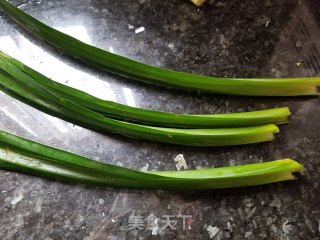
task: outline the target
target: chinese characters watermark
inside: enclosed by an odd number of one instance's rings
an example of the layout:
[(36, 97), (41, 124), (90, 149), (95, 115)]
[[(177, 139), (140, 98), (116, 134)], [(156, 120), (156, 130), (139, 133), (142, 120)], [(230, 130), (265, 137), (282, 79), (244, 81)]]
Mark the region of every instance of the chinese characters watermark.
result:
[(175, 230), (180, 227), (184, 230), (191, 229), (192, 219), (192, 215), (184, 215), (180, 214), (176, 215), (169, 215), (165, 214), (160, 217), (160, 218), (152, 214), (146, 217), (141, 216), (140, 214), (136, 214), (134, 211), (129, 217), (128, 222), (128, 230), (135, 230), (133, 229), (139, 230), (146, 229), (151, 231), (153, 235), (157, 235), (158, 230), (163, 230), (168, 229)]

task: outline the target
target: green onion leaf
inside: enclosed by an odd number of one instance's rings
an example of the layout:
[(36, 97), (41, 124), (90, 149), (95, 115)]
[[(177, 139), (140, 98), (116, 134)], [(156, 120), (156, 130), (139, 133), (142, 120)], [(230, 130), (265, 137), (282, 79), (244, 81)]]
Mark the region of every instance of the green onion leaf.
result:
[(25, 29), (41, 39), (45, 41), (58, 50), (96, 68), (122, 75), (134, 79), (150, 83), (192, 90), (197, 90), (221, 94), (257, 96), (286, 96), (309, 95), (318, 95), (317, 88), (320, 84), (320, 77), (310, 78), (294, 78), (272, 79), (256, 79), (234, 78), (224, 78), (203, 76), (170, 70), (148, 65), (143, 63), (117, 55), (84, 43), (76, 39), (50, 27), (42, 23), (5, 0), (0, 0), (0, 7), (13, 19)]
[(30, 174), (68, 182), (102, 185), (117, 187), (136, 188), (167, 189), (179, 190), (188, 189), (200, 189), (223, 188), (239, 187), (260, 185), (282, 181), (296, 179), (292, 173), (301, 171), (304, 167), (292, 159), (286, 159), (267, 162), (236, 166), (198, 170), (174, 171), (154, 171), (142, 172), (99, 162), (67, 152), (44, 145), (1, 131), (0, 132), (0, 169), (2, 169)]
[[(79, 90), (75, 89), (54, 81), (50, 79), (13, 58), (0, 51), (0, 69), (14, 76), (15, 72), (19, 70), (38, 83), (58, 95), (91, 110), (101, 114), (107, 117), (148, 125), (183, 128), (206, 128), (229, 127), (236, 127), (262, 125), (271, 123), (278, 124), (287, 123), (290, 112), (288, 108), (281, 108), (241, 113), (217, 114), (198, 115), (178, 114), (142, 109), (137, 108), (124, 105), (113, 102), (100, 99)], [(10, 65), (13, 65), (16, 69), (15, 69)]]
[(236, 128), (200, 129), (190, 129), (168, 128), (147, 126), (125, 122), (105, 117), (98, 113), (83, 107), (65, 98), (60, 97), (26, 75), (12, 65), (8, 64), (3, 68), (7, 71), (0, 69), (0, 90), (25, 103), (47, 113), (87, 128), (104, 132), (110, 132), (119, 133), (127, 136), (146, 140), (190, 146), (221, 146), (236, 145), (270, 141), (274, 139), (274, 133), (279, 131), (277, 126), (270, 124), (259, 126)]

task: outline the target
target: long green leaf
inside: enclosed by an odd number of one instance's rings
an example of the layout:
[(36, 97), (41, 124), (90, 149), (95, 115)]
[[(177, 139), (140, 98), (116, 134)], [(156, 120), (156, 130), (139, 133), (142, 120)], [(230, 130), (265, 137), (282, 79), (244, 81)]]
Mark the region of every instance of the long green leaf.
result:
[[(40, 84), (49, 89), (57, 95), (70, 100), (84, 107), (108, 117), (150, 125), (185, 128), (206, 128), (229, 127), (236, 127), (260, 125), (271, 123), (279, 124), (286, 123), (290, 112), (288, 108), (281, 108), (249, 112), (242, 113), (222, 114), (192, 115), (182, 114), (178, 114), (148, 110), (127, 106), (110, 101), (102, 100), (86, 93), (59, 83), (52, 80), (43, 75), (6, 54), (0, 51), (0, 69), (7, 72), (10, 71), (9, 64), (11, 64)], [(15, 71), (11, 71), (14, 77)]]
[(274, 139), (274, 134), (280, 130), (275, 126), (271, 124), (260, 126), (237, 128), (205, 129), (187, 129), (169, 128), (145, 126), (121, 121), (105, 117), (100, 114), (83, 107), (67, 99), (60, 97), (38, 83), (10, 64), (6, 66), (7, 73), (0, 69), (0, 89), (10, 95), (40, 110), (52, 115), (66, 120), (82, 126), (88, 128), (100, 131), (113, 132), (122, 134), (131, 137), (148, 140), (190, 146), (223, 146), (245, 144), (261, 142), (266, 141), (270, 141)]
[(76, 39), (50, 27), (42, 23), (5, 0), (0, 0), (0, 7), (13, 19), (24, 28), (60, 51), (74, 57), (87, 64), (100, 69), (126, 76), (130, 78), (151, 83), (175, 87), (192, 90), (198, 90), (222, 94), (258, 96), (285, 96), (308, 95), (318, 95), (317, 88), (320, 84), (320, 78), (296, 78), (274, 79), (254, 79), (209, 77), (175, 71), (152, 66), (135, 61), (106, 51), (84, 43)]
[(115, 187), (165, 189), (176, 189), (174, 190), (191, 189), (228, 188), (235, 187), (252, 186), (265, 184), (282, 181), (296, 179), (291, 173), (301, 171), (304, 167), (292, 159), (288, 159), (237, 166), (199, 170), (177, 171), (142, 172), (99, 162), (25, 139), (2, 131), (0, 131), (0, 169), (4, 169), (19, 172), (70, 182), (112, 186)]

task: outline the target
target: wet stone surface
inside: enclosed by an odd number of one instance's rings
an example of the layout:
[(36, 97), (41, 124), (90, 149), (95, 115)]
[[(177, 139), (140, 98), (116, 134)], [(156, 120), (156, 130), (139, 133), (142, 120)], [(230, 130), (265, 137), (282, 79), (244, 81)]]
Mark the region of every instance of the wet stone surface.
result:
[[(222, 113), (265, 109), (275, 107), (289, 106), (293, 114), (290, 124), (281, 127), (281, 131), (273, 142), (244, 146), (217, 148), (191, 148), (140, 141), (112, 134), (100, 134), (46, 115), (0, 92), (0, 129), (94, 159), (135, 169), (162, 170), (176, 170), (174, 158), (179, 154), (183, 154), (189, 169), (226, 166), (265, 161), (289, 157), (303, 163), (306, 169), (298, 181), (279, 183), (258, 187), (223, 190), (189, 191), (152, 191), (117, 189), (67, 184), (0, 170), (0, 239), (167, 239), (320, 239), (319, 179), (320, 155), (320, 108), (318, 98), (273, 98), (218, 96), (212, 94), (188, 92), (145, 84), (92, 69), (55, 51), (25, 32), (0, 11), (0, 49), (55, 80), (83, 90), (102, 98), (139, 107), (181, 113)], [(297, 77), (320, 76), (320, 43), (319, 4), (317, 0), (251, 1), (232, 0), (228, 1), (209, 0), (200, 10), (187, 0), (156, 1), (146, 0), (83, 0), (77, 1), (55, 0), (21, 1), (15, 0), (15, 4), (45, 23), (91, 44), (124, 56), (155, 65), (172, 69), (212, 76), (245, 77)], [(133, 221), (141, 223), (138, 228), (131, 229)], [(174, 229), (166, 225), (168, 218)], [(152, 227), (148, 226), (150, 219), (155, 223)]]

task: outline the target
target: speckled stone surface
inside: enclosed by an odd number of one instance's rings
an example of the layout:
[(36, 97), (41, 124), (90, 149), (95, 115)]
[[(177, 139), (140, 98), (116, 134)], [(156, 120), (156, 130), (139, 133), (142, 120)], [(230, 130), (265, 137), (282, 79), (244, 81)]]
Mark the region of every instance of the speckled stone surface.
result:
[[(291, 157), (303, 163), (306, 169), (298, 181), (280, 183), (258, 187), (223, 190), (189, 191), (150, 191), (118, 189), (67, 184), (11, 172), (0, 171), (0, 239), (87, 239), (166, 239), (320, 239), (320, 181), (319, 177), (320, 159), (320, 107), (318, 98), (259, 98), (210, 95), (152, 86), (92, 69), (58, 53), (25, 32), (0, 11), (0, 49), (56, 80), (89, 92), (103, 98), (144, 108), (184, 113), (219, 113), (265, 109), (273, 107), (289, 106), (293, 114), (290, 125), (281, 126), (281, 131), (274, 142), (244, 146), (217, 148), (187, 148), (130, 139), (112, 134), (103, 135), (46, 115), (1, 93), (0, 98), (0, 129), (53, 146), (98, 160), (137, 169), (162, 170), (175, 170), (174, 158), (179, 154), (183, 154), (190, 169), (236, 165)], [(262, 0), (243, 1), (239, 0), (222, 1), (211, 0), (200, 10), (187, 0), (156, 1), (148, 0), (81, 0), (77, 1), (55, 0), (20, 1), (16, 0), (15, 4), (45, 23), (87, 42), (118, 54), (158, 66), (211, 76), (252, 77), (289, 77), (320, 76), (320, 11), (319, 0), (284, 0), (280, 1)], [(153, 215), (158, 218), (158, 228), (147, 229), (147, 219)], [(165, 216), (169, 214), (175, 229), (163, 228)], [(180, 215), (191, 215), (184, 229)], [(144, 223), (134, 230), (130, 224), (138, 219)], [(140, 27), (144, 27), (144, 31), (135, 33)]]

